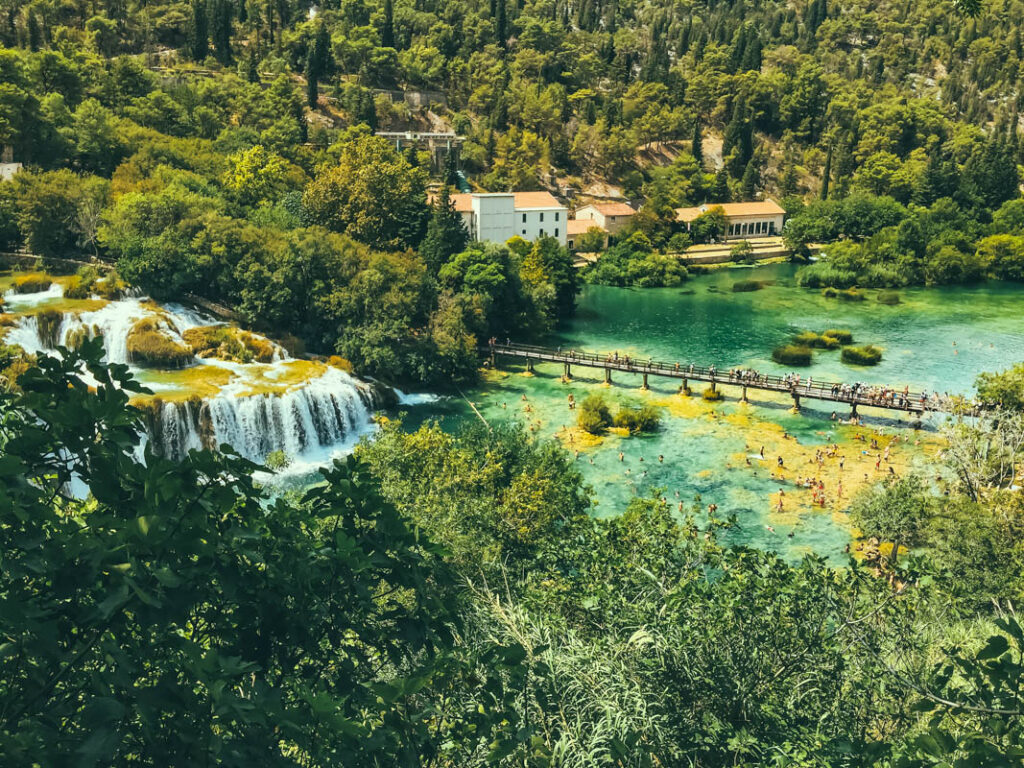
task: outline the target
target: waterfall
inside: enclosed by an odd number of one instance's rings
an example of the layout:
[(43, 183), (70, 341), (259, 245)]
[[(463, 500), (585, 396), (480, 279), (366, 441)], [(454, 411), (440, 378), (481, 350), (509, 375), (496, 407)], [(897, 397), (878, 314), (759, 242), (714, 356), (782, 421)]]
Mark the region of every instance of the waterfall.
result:
[(253, 461), (263, 461), (272, 451), (284, 451), (289, 457), (312, 460), (329, 458), (329, 454), (352, 442), (371, 427), (372, 411), (378, 403), (372, 388), (339, 370), (327, 367), (321, 375), (283, 393), (252, 394), (240, 396), (225, 392), (204, 401), (164, 402), (151, 416), (150, 432), (160, 453), (170, 458), (182, 458), (189, 450), (204, 447), (213, 448), (228, 444), (241, 455)]
[[(372, 428), (372, 411), (383, 403), (376, 389), (341, 370), (310, 362), (308, 378), (285, 384), (294, 378), (297, 363), (276, 344), (273, 363), (244, 363), (197, 359), (193, 370), (202, 381), (204, 371), (228, 372), (228, 383), (218, 383), (213, 394), (204, 398), (186, 396), (193, 380), (175, 378), (175, 372), (134, 368), (135, 372), (155, 394), (152, 399), (142, 402), (149, 442), (160, 455), (179, 460), (191, 450), (229, 445), (242, 456), (260, 463), (273, 451), (283, 451), (291, 460), (306, 464), (324, 464)], [(134, 323), (147, 318), (155, 321), (163, 333), (183, 344), (182, 334), (190, 328), (220, 324), (215, 319), (176, 304), (158, 306), (141, 296), (112, 301), (95, 310), (75, 312), (42, 309), (19, 317), (17, 324), (7, 330), (6, 343), (18, 345), (31, 353), (53, 353), (56, 346), (75, 347), (80, 340), (102, 335), (106, 362), (131, 364), (126, 344)]]

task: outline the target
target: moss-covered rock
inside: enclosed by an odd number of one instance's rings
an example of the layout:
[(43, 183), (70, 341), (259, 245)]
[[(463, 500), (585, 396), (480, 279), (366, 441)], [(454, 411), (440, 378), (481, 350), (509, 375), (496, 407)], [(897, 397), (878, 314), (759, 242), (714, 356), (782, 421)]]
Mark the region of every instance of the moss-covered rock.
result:
[(135, 365), (158, 368), (182, 368), (194, 362), (194, 356), (192, 350), (171, 337), (156, 318), (148, 317), (135, 322), (127, 337), (127, 348), (129, 360)]
[(782, 365), (799, 366), (807, 366), (811, 364), (813, 353), (812, 347), (793, 344), (789, 344), (774, 348), (772, 352), (772, 360)]
[(201, 326), (186, 330), (183, 334), (183, 338), (194, 354), (204, 358), (212, 358), (243, 363), (259, 362), (264, 363), (272, 362), (277, 352), (277, 348), (272, 342), (265, 338), (232, 326)]
[(37, 273), (32, 273), (21, 276), (15, 279), (13, 285), (13, 291), (18, 294), (28, 294), (44, 292), (50, 288), (52, 284), (51, 278), (45, 274)]
[(882, 360), (882, 349), (876, 346), (871, 345), (867, 345), (862, 347), (844, 347), (841, 354), (841, 361), (848, 364), (868, 366), (876, 365)]

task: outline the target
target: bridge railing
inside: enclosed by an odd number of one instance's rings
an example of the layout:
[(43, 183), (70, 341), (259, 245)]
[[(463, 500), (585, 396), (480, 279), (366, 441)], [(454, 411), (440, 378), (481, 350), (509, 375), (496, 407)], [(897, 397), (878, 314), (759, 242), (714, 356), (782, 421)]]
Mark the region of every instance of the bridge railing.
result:
[[(596, 353), (573, 349), (564, 350), (518, 343), (498, 343), (481, 346), (482, 351), (553, 362), (588, 364), (595, 367), (609, 367), (634, 373), (668, 374), (676, 378), (691, 378), (729, 385), (745, 386), (793, 393), (797, 395), (838, 402), (877, 405), (908, 410), (943, 410), (942, 404), (918, 392), (904, 391), (873, 385), (862, 384), (856, 393), (849, 390), (844, 382), (803, 380), (798, 384), (781, 376), (744, 369), (721, 370), (689, 363), (660, 361), (652, 359), (640, 360), (610, 353)], [(892, 393), (892, 398), (876, 396), (882, 389)]]

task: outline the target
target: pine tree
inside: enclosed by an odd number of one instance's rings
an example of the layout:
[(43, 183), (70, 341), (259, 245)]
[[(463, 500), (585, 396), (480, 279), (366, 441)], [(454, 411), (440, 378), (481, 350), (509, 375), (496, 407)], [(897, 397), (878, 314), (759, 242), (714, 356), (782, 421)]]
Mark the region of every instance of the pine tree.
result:
[(432, 209), (425, 236), (420, 246), (419, 252), (431, 273), (436, 275), (452, 256), (464, 250), (469, 240), (469, 236), (463, 221), (462, 215), (456, 211), (450, 196), (450, 189), (446, 184), (442, 189), (436, 202)]
[(820, 196), (822, 200), (828, 199), (832, 171), (833, 149), (829, 146), (826, 156), (823, 171)]
[(458, 188), (459, 182), (457, 156), (457, 149), (451, 148), (445, 153), (445, 160), (443, 182), (446, 185)]
[(380, 33), (382, 47), (386, 47), (393, 48), (395, 45), (393, 11), (393, 4), (392, 0), (384, 0), (383, 6), (384, 18)]

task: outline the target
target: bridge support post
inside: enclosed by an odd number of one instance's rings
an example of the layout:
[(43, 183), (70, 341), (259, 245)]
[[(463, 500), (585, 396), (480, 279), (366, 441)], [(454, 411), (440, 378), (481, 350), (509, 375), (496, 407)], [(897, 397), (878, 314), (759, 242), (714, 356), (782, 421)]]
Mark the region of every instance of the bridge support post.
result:
[(745, 404), (748, 403), (747, 394), (747, 387), (745, 384), (742, 388), (742, 392), (740, 402)]
[(685, 378), (682, 379), (682, 384), (680, 388), (680, 394), (686, 395), (688, 396), (690, 392), (688, 385), (688, 380)]
[(494, 351), (492, 350), (489, 357), (490, 361), (490, 366), (492, 369), (496, 367), (496, 355)]
[(793, 409), (794, 412), (800, 412), (800, 395), (794, 391), (792, 394), (793, 402), (794, 402)]
[(610, 385), (612, 383), (611, 370), (610, 368), (605, 368), (605, 374), (604, 381), (606, 385)]
[(717, 384), (716, 381), (712, 380), (710, 384), (710, 388), (711, 392), (715, 392), (717, 391), (716, 386), (717, 388)]
[(532, 358), (528, 358), (526, 366), (527, 372), (532, 374), (534, 371), (534, 364)]
[(851, 407), (851, 411), (850, 415), (852, 419), (858, 416), (857, 404), (858, 403), (854, 402)]
[(648, 382), (648, 374), (644, 372), (643, 376), (643, 380), (642, 387), (643, 390), (647, 390), (649, 389)]
[(567, 362), (564, 366), (564, 378), (568, 380), (571, 379), (571, 366)]

